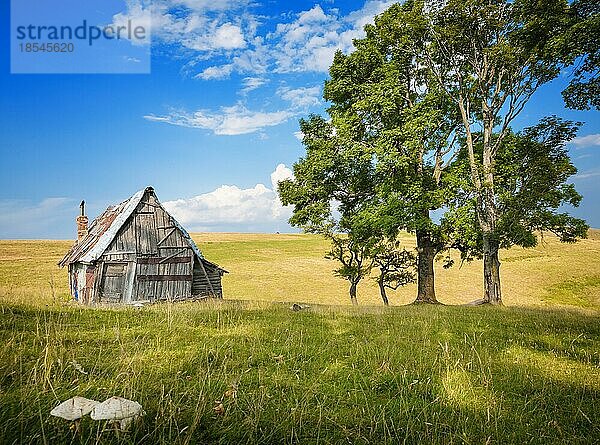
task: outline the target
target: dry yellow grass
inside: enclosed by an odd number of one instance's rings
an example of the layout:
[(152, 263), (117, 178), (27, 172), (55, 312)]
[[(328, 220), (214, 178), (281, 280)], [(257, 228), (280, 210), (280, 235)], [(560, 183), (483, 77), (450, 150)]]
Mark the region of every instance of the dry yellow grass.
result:
[[(197, 233), (192, 236), (208, 259), (218, 263), (230, 272), (224, 279), (225, 296), (230, 299), (266, 301), (301, 302), (341, 305), (349, 304), (346, 282), (331, 273), (335, 263), (324, 258), (328, 245), (326, 241), (314, 235), (290, 234)], [(600, 231), (592, 230), (588, 239), (572, 244), (562, 244), (553, 236), (548, 236), (534, 249), (514, 248), (501, 253), (505, 304), (515, 306), (570, 305), (588, 308), (600, 308)], [(46, 304), (55, 299), (63, 301), (68, 298), (66, 270), (57, 268), (56, 263), (69, 248), (71, 241), (5, 241), (0, 241), (0, 300), (15, 302)], [(445, 270), (438, 262), (436, 282), (439, 301), (449, 304), (461, 304), (480, 297), (482, 292), (481, 262), (475, 261)], [(359, 287), (359, 303), (365, 305), (381, 305), (375, 282), (366, 279)], [(390, 294), (391, 303), (397, 305), (411, 302), (415, 294), (415, 285), (410, 285)], [(414, 246), (414, 239), (407, 235), (402, 240), (405, 246)]]

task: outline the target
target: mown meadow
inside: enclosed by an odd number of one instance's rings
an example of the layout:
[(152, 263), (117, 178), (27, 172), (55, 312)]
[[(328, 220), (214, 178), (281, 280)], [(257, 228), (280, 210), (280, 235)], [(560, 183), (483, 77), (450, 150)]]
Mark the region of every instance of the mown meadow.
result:
[[(535, 249), (502, 252), (506, 307), (466, 307), (461, 305), (481, 295), (480, 262), (445, 270), (438, 268), (438, 297), (446, 306), (404, 306), (415, 294), (411, 285), (391, 295), (392, 307), (382, 307), (375, 284), (366, 282), (359, 289), (359, 308), (350, 307), (345, 283), (331, 274), (333, 263), (323, 258), (327, 243), (310, 235), (195, 234), (194, 238), (207, 257), (232, 272), (224, 278), (226, 300), (129, 308), (88, 308), (69, 302), (66, 275), (54, 265), (71, 243), (64, 241), (0, 241), (0, 443), (372, 443), (599, 443), (600, 430), (600, 234), (592, 230), (588, 239), (572, 245), (562, 245), (549, 236)], [(102, 401), (113, 394), (139, 401), (147, 414), (127, 432), (117, 432), (105, 423), (85, 419), (77, 432), (68, 422), (48, 415), (53, 406), (75, 394)], [(312, 307), (295, 313), (289, 309), (291, 302), (307, 303)], [(408, 236), (402, 239), (407, 246), (413, 242)]]

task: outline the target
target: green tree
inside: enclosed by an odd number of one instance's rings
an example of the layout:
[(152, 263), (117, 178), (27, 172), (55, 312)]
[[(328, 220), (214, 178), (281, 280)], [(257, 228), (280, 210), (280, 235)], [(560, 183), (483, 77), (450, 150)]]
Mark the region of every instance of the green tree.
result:
[(370, 254), (370, 243), (366, 242), (362, 242), (354, 237), (352, 233), (345, 236), (334, 233), (330, 233), (328, 237), (332, 243), (331, 251), (327, 253), (326, 258), (336, 260), (340, 263), (340, 266), (334, 270), (334, 274), (350, 282), (349, 293), (352, 304), (358, 305), (357, 292), (357, 287), (360, 281), (370, 274), (373, 264), (373, 260)]
[(379, 270), (379, 274), (375, 279), (378, 285), (383, 303), (387, 306), (389, 302), (387, 295), (387, 289), (396, 290), (400, 287), (415, 281), (416, 277), (415, 273), (416, 261), (415, 255), (411, 252), (405, 249), (401, 249), (399, 241), (395, 240), (382, 240), (373, 249), (371, 254), (373, 263)]
[(307, 155), (294, 164), (294, 179), (279, 182), (279, 194), (283, 205), (294, 205), (294, 212), (289, 223), (311, 233), (316, 233), (326, 237), (332, 244), (331, 251), (327, 254), (327, 258), (339, 260), (340, 265), (334, 273), (350, 282), (349, 292), (352, 303), (357, 305), (357, 287), (360, 281), (369, 274), (372, 263), (370, 250), (380, 237), (368, 224), (370, 218), (365, 216), (373, 197), (375, 173), (370, 154), (364, 150), (353, 138), (349, 127), (343, 125), (337, 126), (319, 116), (312, 116), (300, 123)]
[[(449, 0), (440, 8), (434, 8), (427, 12), (426, 63), (428, 69), (437, 79), (440, 87), (455, 104), (460, 112), (468, 157), (470, 179), (474, 190), (477, 224), (482, 235), (482, 248), (484, 264), (484, 302), (496, 304), (502, 303), (499, 253), (500, 243), (499, 211), (496, 192), (498, 152), (511, 132), (510, 126), (539, 87), (555, 78), (568, 61), (567, 57), (557, 57), (556, 42), (557, 36), (564, 37), (573, 24), (573, 17), (566, 0), (514, 0)], [(482, 156), (476, 156), (478, 143), (481, 147)]]
[[(554, 233), (563, 242), (573, 242), (578, 238), (586, 237), (588, 226), (583, 220), (571, 216), (563, 210), (565, 205), (578, 206), (582, 198), (568, 181), (577, 171), (569, 157), (566, 145), (576, 134), (577, 126), (571, 122), (562, 120), (554, 116), (543, 119), (536, 125), (517, 133), (510, 132), (505, 136), (496, 156), (494, 189), (497, 215), (496, 234), (500, 248), (507, 248), (516, 245), (527, 248), (536, 246), (540, 235), (546, 232)], [(483, 234), (478, 225), (476, 211), (477, 205), (476, 190), (468, 172), (470, 168), (468, 151), (465, 146), (452, 167), (457, 192), (448, 212), (444, 216), (443, 223), (453, 235), (455, 247), (459, 248), (464, 259), (468, 260), (474, 257), (481, 257), (483, 253)], [(475, 144), (475, 157), (480, 161), (483, 151), (483, 143)], [(476, 139), (482, 141), (481, 136)]]
[(337, 128), (346, 128), (357, 149), (363, 151), (375, 169), (373, 195), (369, 204), (372, 221), (371, 227), (393, 240), (402, 229), (416, 234), (417, 242), (417, 291), (416, 302), (436, 303), (434, 264), (435, 256), (445, 248), (444, 234), (430, 216), (432, 211), (443, 207), (446, 199), (442, 177), (454, 151), (459, 118), (447, 96), (438, 88), (436, 80), (423, 66), (425, 21), (421, 11), (422, 3), (409, 1), (402, 5), (394, 5), (375, 19), (375, 24), (365, 26), (366, 38), (354, 40), (354, 50), (348, 55), (338, 52), (330, 69), (330, 78), (325, 85), (324, 96), (331, 104), (328, 112)]
[(568, 107), (583, 110), (593, 107), (600, 110), (600, 3), (596, 0), (575, 0), (571, 6), (571, 20), (572, 26), (562, 35), (555, 36), (555, 45), (557, 56), (564, 59), (565, 64), (575, 63), (569, 85), (563, 92), (564, 101)]

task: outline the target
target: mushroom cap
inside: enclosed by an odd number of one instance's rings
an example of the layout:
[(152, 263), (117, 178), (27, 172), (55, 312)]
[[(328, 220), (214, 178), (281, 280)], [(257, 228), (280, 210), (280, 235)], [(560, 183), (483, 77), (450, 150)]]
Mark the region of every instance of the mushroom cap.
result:
[(88, 414), (92, 411), (94, 407), (100, 403), (83, 397), (76, 396), (63, 402), (54, 408), (50, 413), (53, 416), (62, 418), (71, 421), (79, 419)]
[(137, 402), (119, 397), (112, 397), (94, 407), (91, 413), (91, 418), (95, 420), (119, 420), (138, 416), (142, 414), (142, 406)]

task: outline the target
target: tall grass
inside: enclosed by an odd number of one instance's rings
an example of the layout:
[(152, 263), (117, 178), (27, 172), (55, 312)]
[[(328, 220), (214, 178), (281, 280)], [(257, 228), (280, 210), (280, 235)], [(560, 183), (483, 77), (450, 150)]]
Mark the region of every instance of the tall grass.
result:
[[(3, 305), (0, 312), (0, 386), (1, 390), (0, 429), (1, 443), (113, 442), (118, 443), (455, 443), (594, 443), (600, 435), (600, 317), (562, 310), (437, 307), (414, 307), (368, 310), (317, 307), (296, 314), (283, 305), (254, 305), (236, 302), (164, 305), (140, 309), (83, 309), (74, 307)], [(75, 394), (99, 400), (116, 395), (140, 401), (147, 415), (127, 433), (116, 434), (109, 426), (86, 419), (76, 436), (65, 421), (48, 416), (53, 406)]]

